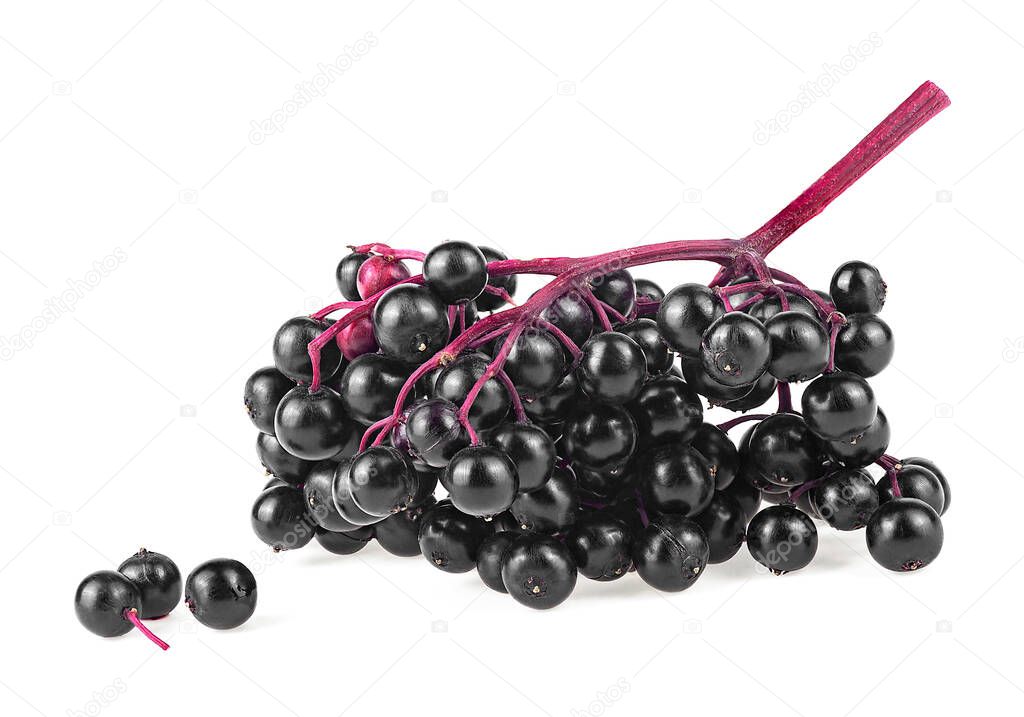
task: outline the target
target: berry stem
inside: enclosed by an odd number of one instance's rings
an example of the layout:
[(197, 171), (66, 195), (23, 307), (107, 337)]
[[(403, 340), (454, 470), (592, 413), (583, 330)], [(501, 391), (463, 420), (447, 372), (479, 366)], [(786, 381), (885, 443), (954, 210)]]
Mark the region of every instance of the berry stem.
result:
[(604, 304), (598, 300), (596, 296), (589, 289), (585, 289), (581, 293), (594, 312), (601, 326), (603, 331), (607, 332), (612, 330), (612, 325)]
[(381, 243), (375, 243), (360, 246), (352, 247), (353, 251), (359, 253), (373, 253), (378, 254), (384, 257), (389, 261), (407, 259), (422, 262), (425, 257), (425, 253), (414, 250), (396, 250), (385, 244)]
[(170, 645), (157, 636), (144, 625), (139, 617), (135, 608), (126, 608), (123, 614), (124, 618), (129, 621), (150, 640), (164, 651), (168, 650)]
[(573, 366), (577, 364), (582, 354), (581, 350), (570, 337), (559, 328), (550, 322), (538, 317), (535, 321), (536, 326), (549, 332), (557, 338), (563, 345), (573, 358)]
[(637, 315), (642, 317), (645, 316), (653, 316), (657, 314), (660, 307), (660, 301), (655, 300), (651, 301), (646, 301), (638, 298), (637, 303)]
[(804, 483), (789, 492), (789, 501), (795, 504), (798, 498), (802, 495), (815, 487), (825, 480), (825, 477), (811, 480)]
[(720, 424), (717, 427), (721, 430), (727, 432), (736, 426), (740, 425), (743, 423), (753, 421), (759, 421), (769, 417), (770, 414), (745, 414)]
[(744, 240), (742, 247), (753, 251), (762, 256), (766, 256), (805, 223), (814, 218), (869, 170), (922, 126), (950, 104), (947, 95), (932, 82), (925, 82), (885, 119), (865, 136), (856, 146), (778, 214)]
[(635, 493), (637, 509), (642, 525), (646, 528), (649, 524), (650, 520), (641, 495), (640, 491), (636, 489)]
[(459, 419), (466, 431), (472, 445), (477, 445), (479, 440), (469, 420), (469, 413), (475, 401), (486, 382), (496, 376), (498, 372), (502, 371), (505, 362), (518, 339), (526, 327), (522, 325), (516, 325), (510, 331), (498, 353), (471, 388), (459, 411)]
[(790, 385), (786, 382), (780, 381), (777, 386), (778, 402), (777, 413), (789, 413), (793, 412), (792, 398)]
[(512, 404), (514, 416), (517, 423), (528, 423), (529, 419), (526, 413), (521, 397), (518, 392), (511, 379), (503, 369), (497, 373), (497, 378), (508, 391)]
[(830, 330), (829, 345), (829, 354), (828, 363), (825, 370), (826, 373), (831, 373), (835, 371), (835, 356), (836, 344), (839, 330), (845, 321), (844, 317), (841, 322), (843, 323), (833, 322)]
[(512, 296), (504, 289), (500, 287), (496, 287), (489, 284), (485, 286), (484, 291), (503, 300), (511, 306), (516, 306), (517, 304)]

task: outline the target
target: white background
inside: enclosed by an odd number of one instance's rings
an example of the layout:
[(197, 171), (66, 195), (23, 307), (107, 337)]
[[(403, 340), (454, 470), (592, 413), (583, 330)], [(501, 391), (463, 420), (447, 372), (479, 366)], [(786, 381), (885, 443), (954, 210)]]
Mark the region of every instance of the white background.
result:
[[(1024, 497), (1017, 407), (1024, 382), (1019, 169), (1024, 157), (1019, 79), (1024, 63), (1024, 14), (1018, 4), (979, 0), (760, 3), (733, 0), (541, 3), (405, 0), (358, 3), (166, 2), (8, 3), (0, 12), (0, 337), (2, 537), (0, 552), (0, 714), (346, 714), (633, 714), (713, 708), (766, 715), (863, 715), (909, 709), (1019, 714), (1024, 705), (1019, 508)], [(633, 575), (610, 585), (581, 581), (569, 603), (539, 614), (481, 586), (475, 575), (448, 576), (419, 559), (395, 559), (374, 546), (350, 558), (331, 556), (316, 546), (274, 558), (250, 532), (247, 511), (264, 480), (240, 398), (246, 375), (270, 361), (269, 340), (281, 321), (337, 299), (332, 272), (346, 244), (379, 241), (421, 250), (447, 237), (489, 244), (516, 256), (583, 255), (644, 242), (744, 235), (777, 211), (927, 78), (945, 88), (954, 104), (771, 257), (774, 264), (824, 288), (837, 264), (853, 257), (877, 262), (891, 288), (884, 313), (899, 341), (894, 364), (873, 383), (894, 428), (891, 453), (933, 457), (951, 478), (954, 496), (940, 560), (918, 575), (894, 576), (869, 561), (861, 533), (822, 532), (818, 556), (808, 569), (779, 579), (759, 572), (745, 551), (682, 594), (658, 594)], [(239, 631), (217, 632), (198, 627), (183, 608), (153, 627), (174, 645), (162, 654), (139, 635), (104, 641), (79, 628), (71, 595), (85, 573), (114, 567), (141, 545), (170, 554), (185, 572), (210, 556), (237, 556), (259, 573), (257, 615)], [(258, 145), (250, 141), (252, 125), (271, 117), (327, 63), (369, 36), (371, 49)], [(671, 285), (712, 276), (711, 266), (670, 266), (634, 272)], [(764, 142), (757, 125), (781, 116), (788, 128)], [(799, 106), (805, 83), (828, 84), (829, 94)], [(52, 300), (70, 290), (76, 303), (54, 311)]]

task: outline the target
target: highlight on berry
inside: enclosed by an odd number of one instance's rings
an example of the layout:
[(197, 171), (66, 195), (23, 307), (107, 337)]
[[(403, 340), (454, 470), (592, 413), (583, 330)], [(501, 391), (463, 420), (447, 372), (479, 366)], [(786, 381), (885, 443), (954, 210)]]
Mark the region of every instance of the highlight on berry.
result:
[[(273, 341), (273, 365), (254, 372), (245, 385), (244, 404), (258, 433), (257, 452), (271, 479), (257, 497), (250, 516), (255, 534), (275, 551), (303, 548), (314, 540), (331, 553), (352, 555), (374, 540), (395, 556), (419, 556), (434, 568), (451, 573), (476, 572), (485, 585), (537, 610), (557, 606), (571, 595), (580, 576), (598, 582), (640, 578), (656, 590), (681, 591), (744, 550), (772, 574), (813, 568), (820, 530), (862, 531), (870, 556), (894, 572), (919, 571), (939, 557), (951, 492), (944, 472), (930, 459), (889, 455), (890, 425), (869, 380), (884, 370), (894, 356), (894, 334), (881, 315), (888, 289), (877, 266), (852, 260), (808, 284), (768, 262), (771, 252), (950, 102), (940, 88), (926, 82), (807, 190), (756, 231), (741, 239), (671, 241), (583, 257), (519, 259), (464, 241), (445, 241), (424, 252), (374, 243), (355, 246), (337, 264), (336, 281), (343, 300), (282, 324)], [(639, 276), (643, 266), (668, 261), (700, 261), (717, 269), (704, 281), (663, 288)], [(548, 283), (529, 297), (516, 297), (517, 276), (546, 275)], [(706, 411), (713, 408), (737, 415), (716, 425)], [(108, 630), (131, 629), (112, 614)], [(124, 588), (121, 603), (131, 607), (137, 598)]]

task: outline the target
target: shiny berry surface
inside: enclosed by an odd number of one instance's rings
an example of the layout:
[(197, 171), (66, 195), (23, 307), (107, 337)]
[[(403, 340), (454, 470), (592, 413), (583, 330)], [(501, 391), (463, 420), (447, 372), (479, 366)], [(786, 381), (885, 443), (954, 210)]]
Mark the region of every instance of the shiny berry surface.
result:
[(574, 590), (577, 579), (577, 569), (569, 551), (563, 543), (551, 537), (526, 532), (515, 539), (503, 552), (501, 562), (501, 572), (502, 582), (509, 594), (519, 603), (534, 609), (550, 609), (564, 602)]
[(714, 322), (725, 314), (725, 307), (721, 299), (713, 290), (701, 284), (683, 284), (669, 291), (661, 302), (657, 316), (657, 323), (662, 334), (670, 346), (677, 351), (691, 357), (699, 356), (703, 334)]
[(426, 254), (423, 264), (423, 274), (425, 283), (445, 304), (456, 304), (476, 299), (483, 291), (488, 281), (487, 260), (481, 250), (475, 245), (462, 241), (446, 241), (436, 246)]
[(214, 559), (202, 563), (190, 573), (185, 583), (184, 596), (185, 603), (192, 614), (201, 624), (216, 629), (233, 629), (245, 623), (254, 614), (258, 594), (256, 580), (252, 572), (241, 562), (231, 559)]
[(933, 508), (922, 501), (911, 498), (901, 498), (884, 503), (872, 514), (866, 529), (867, 547), (872, 557), (882, 566), (895, 572), (909, 572), (918, 570), (932, 563), (941, 551), (944, 539), (944, 531), (940, 518)]
[(138, 616), (144, 619), (151, 619), (167, 616), (181, 600), (182, 592), (182, 576), (175, 562), (165, 555), (142, 548), (138, 552), (127, 559), (118, 567), (118, 571), (134, 583), (139, 590), (141, 598)]
[(809, 565), (816, 553), (818, 545), (817, 530), (812, 519), (806, 513), (791, 505), (775, 505), (762, 510), (751, 519), (747, 527), (747, 547), (754, 559), (774, 574), (779, 575), (801, 569)]
[(76, 590), (74, 603), (76, 615), (79, 621), (87, 630), (102, 637), (114, 637), (126, 634), (133, 629), (133, 625), (123, 614), (128, 610), (139, 610), (142, 600), (141, 591), (129, 578), (116, 571), (105, 570), (93, 573), (84, 578)]
[(637, 572), (646, 583), (659, 590), (671, 592), (678, 592), (689, 588), (703, 575), (710, 558), (710, 547), (704, 530), (695, 521), (678, 515), (666, 514), (650, 522), (633, 543), (633, 561)]

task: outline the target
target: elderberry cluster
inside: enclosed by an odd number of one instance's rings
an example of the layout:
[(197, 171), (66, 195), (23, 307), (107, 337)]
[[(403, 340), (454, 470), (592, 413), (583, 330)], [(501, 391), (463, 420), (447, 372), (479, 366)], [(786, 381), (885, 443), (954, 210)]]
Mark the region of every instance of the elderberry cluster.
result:
[[(378, 245), (357, 248), (337, 265), (336, 281), (345, 301), (312, 316), (293, 318), (280, 327), (273, 342), (274, 366), (260, 369), (245, 384), (245, 405), (258, 433), (258, 457), (273, 477), (251, 508), (252, 526), (260, 539), (275, 550), (296, 549), (315, 540), (331, 553), (352, 554), (374, 539), (391, 554), (422, 557), (447, 573), (477, 571), (484, 584), (533, 608), (551, 608), (570, 596), (579, 575), (604, 582), (635, 572), (657, 590), (682, 591), (698, 580), (708, 565), (731, 559), (745, 543), (757, 561), (778, 575), (807, 566), (815, 555), (819, 523), (841, 530), (865, 529), (868, 551), (883, 567), (898, 571), (915, 570), (934, 561), (943, 543), (940, 516), (950, 505), (950, 489), (941, 471), (926, 459), (887, 456), (890, 427), (867, 380), (885, 368), (893, 355), (893, 334), (879, 313), (887, 290), (876, 267), (849, 261), (836, 271), (828, 292), (816, 291), (750, 257), (734, 257), (710, 284), (683, 284), (667, 292), (619, 267), (586, 264), (572, 276), (566, 270), (522, 305), (507, 306), (516, 290), (515, 264), (496, 251), (453, 240), (422, 254)], [(705, 420), (702, 400), (744, 415), (718, 426)], [(778, 395), (778, 410), (770, 414), (746, 414)], [(792, 406), (791, 385), (806, 381), (798, 411)], [(756, 419), (736, 445), (727, 430)], [(336, 326), (327, 316), (337, 308), (353, 312)], [(422, 275), (414, 276), (405, 261), (422, 261)], [(866, 469), (874, 464), (886, 472), (877, 482)]]

